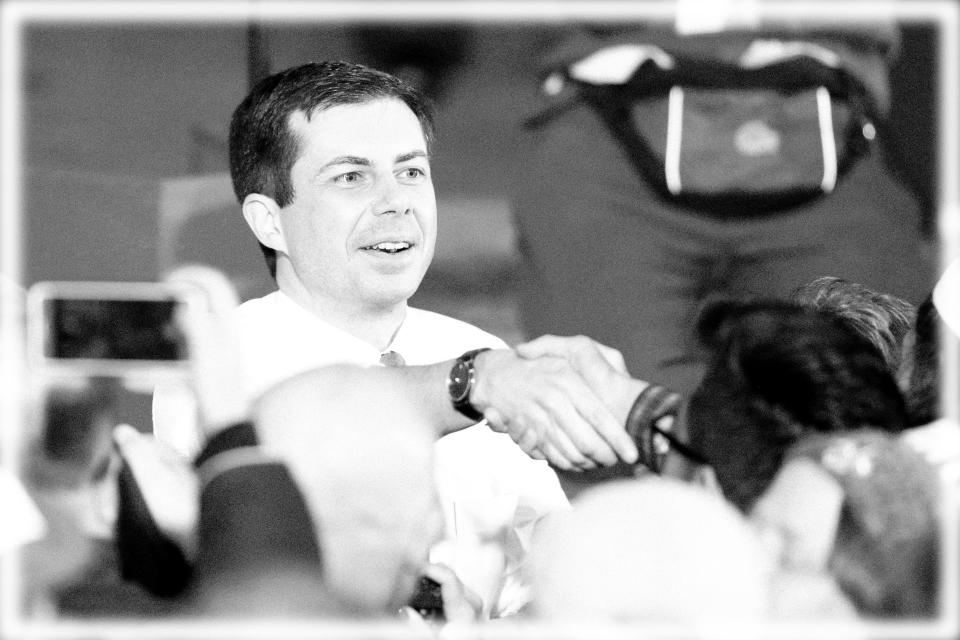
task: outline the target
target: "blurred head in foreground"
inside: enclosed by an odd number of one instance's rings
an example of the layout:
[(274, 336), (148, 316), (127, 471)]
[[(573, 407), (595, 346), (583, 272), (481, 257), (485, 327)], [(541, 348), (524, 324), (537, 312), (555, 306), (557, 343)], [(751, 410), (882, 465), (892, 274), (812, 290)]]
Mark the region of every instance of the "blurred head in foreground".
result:
[(314, 522), (318, 523), (324, 582), (348, 614), (368, 616), (394, 613), (410, 598), (431, 546), (442, 532), (443, 519), (433, 481), (433, 431), (399, 387), (393, 386), (395, 372), (386, 369), (373, 371), (347, 366), (333, 366), (309, 372), (285, 381), (266, 393), (257, 406), (256, 419), (262, 444), (283, 458), (301, 489)]
[(552, 515), (533, 543), (530, 566), (534, 595), (532, 610), (537, 617), (546, 620), (586, 620), (639, 623), (695, 625), (714, 623), (757, 623), (765, 613), (766, 566), (756, 536), (740, 514), (725, 501), (704, 489), (666, 478), (650, 477), (640, 480), (614, 480), (582, 493), (570, 511)]
[(771, 486), (755, 505), (750, 517), (762, 527), (779, 534), (781, 567), (788, 571), (829, 573), (863, 618), (920, 618), (936, 614), (939, 554), (939, 492), (935, 472), (919, 454), (893, 436), (870, 429), (840, 434), (813, 434), (803, 438), (787, 452), (786, 461)]

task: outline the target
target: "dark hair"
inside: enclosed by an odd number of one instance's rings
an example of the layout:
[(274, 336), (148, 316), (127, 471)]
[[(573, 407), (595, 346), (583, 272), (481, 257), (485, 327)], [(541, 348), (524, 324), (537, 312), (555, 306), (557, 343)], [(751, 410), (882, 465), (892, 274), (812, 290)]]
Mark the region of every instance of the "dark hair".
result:
[(835, 314), (872, 343), (882, 354), (895, 376), (901, 363), (902, 345), (905, 337), (913, 327), (916, 311), (912, 304), (895, 296), (875, 291), (861, 284), (830, 276), (824, 276), (796, 289), (792, 299), (802, 305), (820, 309)]
[(939, 335), (940, 316), (933, 302), (932, 294), (928, 296), (918, 307), (914, 328), (907, 340), (907, 346), (901, 368), (901, 383), (904, 387), (910, 426), (919, 426), (935, 421), (940, 415)]
[[(365, 66), (343, 62), (320, 62), (301, 65), (274, 74), (258, 82), (234, 111), (229, 129), (229, 160), (234, 192), (241, 203), (250, 193), (260, 193), (273, 198), (281, 208), (290, 203), (295, 196), (290, 180), (290, 172), (299, 152), (298, 140), (288, 126), (292, 113), (303, 112), (308, 119), (315, 113), (337, 105), (360, 104), (383, 98), (395, 98), (404, 102), (413, 112), (420, 122), (428, 148), (433, 140), (433, 113), (425, 97), (413, 86), (391, 75)], [(276, 275), (276, 255), (274, 250), (260, 244), (272, 277)]]
[(690, 444), (710, 460), (724, 494), (745, 512), (768, 486), (782, 462), (784, 453), (802, 434), (813, 432), (834, 432), (868, 427), (884, 431), (900, 431), (905, 427), (906, 413), (903, 397), (883, 358), (874, 346), (830, 314), (781, 301), (725, 301), (706, 308), (698, 323), (698, 337), (709, 353), (708, 370), (689, 401), (687, 426)]

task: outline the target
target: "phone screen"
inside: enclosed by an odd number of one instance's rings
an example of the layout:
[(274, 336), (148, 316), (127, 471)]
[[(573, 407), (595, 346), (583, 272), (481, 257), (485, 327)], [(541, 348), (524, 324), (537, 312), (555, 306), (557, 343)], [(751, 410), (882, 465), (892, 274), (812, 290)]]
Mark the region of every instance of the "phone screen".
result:
[(44, 315), (48, 321), (44, 355), (49, 358), (58, 359), (165, 361), (184, 359), (187, 354), (184, 337), (175, 321), (176, 300), (172, 298), (155, 300), (129, 299), (52, 298), (44, 301)]

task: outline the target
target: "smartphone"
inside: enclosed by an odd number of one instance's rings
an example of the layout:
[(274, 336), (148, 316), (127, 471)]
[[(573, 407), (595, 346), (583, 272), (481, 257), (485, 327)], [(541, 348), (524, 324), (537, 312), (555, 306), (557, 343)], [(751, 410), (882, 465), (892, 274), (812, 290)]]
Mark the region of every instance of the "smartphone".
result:
[(186, 337), (177, 319), (185, 305), (203, 305), (202, 294), (188, 287), (158, 282), (64, 282), (37, 282), (27, 292), (27, 341), (28, 363), (33, 367), (39, 367), (46, 373), (91, 376), (182, 376), (188, 374), (190, 355)]

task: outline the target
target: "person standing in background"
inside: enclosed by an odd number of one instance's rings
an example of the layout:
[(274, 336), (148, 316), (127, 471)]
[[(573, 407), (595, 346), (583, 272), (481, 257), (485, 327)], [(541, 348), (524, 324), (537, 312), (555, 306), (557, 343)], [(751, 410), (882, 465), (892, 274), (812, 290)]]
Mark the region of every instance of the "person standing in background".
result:
[[(521, 317), (526, 334), (585, 334), (621, 350), (630, 369), (684, 394), (692, 390), (704, 370), (691, 329), (702, 303), (717, 293), (787, 298), (796, 287), (828, 274), (918, 303), (930, 288), (917, 200), (891, 174), (880, 155), (878, 133), (890, 107), (889, 66), (898, 48), (898, 31), (888, 21), (851, 25), (754, 23), (706, 33), (616, 25), (579, 28), (542, 60), (543, 108), (528, 121), (530, 156), (516, 183), (513, 204), (521, 259)], [(824, 140), (831, 140), (836, 150), (829, 153)], [(823, 169), (805, 176), (811, 166)]]

